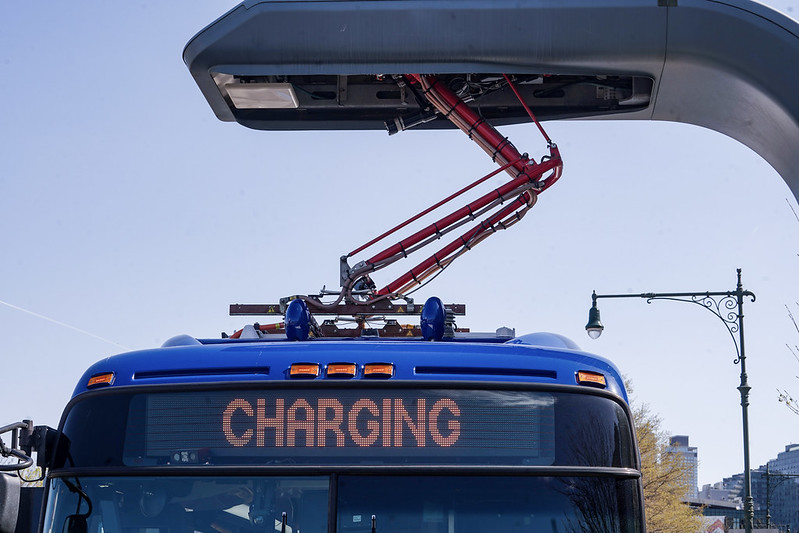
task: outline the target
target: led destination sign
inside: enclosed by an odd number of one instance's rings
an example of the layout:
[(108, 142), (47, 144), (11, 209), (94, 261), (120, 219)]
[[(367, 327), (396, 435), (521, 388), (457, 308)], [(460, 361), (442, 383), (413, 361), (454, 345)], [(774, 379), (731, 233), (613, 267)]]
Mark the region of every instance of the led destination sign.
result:
[[(257, 398), (255, 406), (246, 399), (236, 398), (228, 404), (222, 415), (222, 429), (228, 443), (239, 448), (255, 441), (257, 446), (284, 447), (324, 447), (328, 446), (345, 447), (349, 441), (359, 447), (371, 447), (379, 441), (381, 447), (425, 447), (428, 443), (432, 446), (448, 447), (456, 444), (461, 436), (461, 409), (455, 401), (449, 398), (440, 398), (428, 408), (426, 398), (415, 398), (410, 410), (404, 398), (382, 398), (379, 404), (371, 398), (359, 398), (345, 408), (340, 398), (317, 398), (314, 406), (305, 398), (298, 398), (287, 407), (284, 398), (275, 398), (272, 405), (268, 405), (265, 398)], [(234, 426), (246, 427), (240, 435), (235, 432)], [(410, 433), (410, 443), (404, 438), (406, 431)]]
[(422, 390), (391, 389), (386, 391), (337, 389), (186, 392), (139, 395), (131, 402), (125, 449), (126, 463), (229, 463), (236, 458), (246, 462), (290, 459), (304, 463), (420, 462), (425, 457), (435, 457), (439, 463), (448, 456), (454, 462), (472, 457), (484, 462), (486, 456), (498, 457), (500, 463), (550, 464), (554, 458), (554, 399), (551, 394), (522, 391)]

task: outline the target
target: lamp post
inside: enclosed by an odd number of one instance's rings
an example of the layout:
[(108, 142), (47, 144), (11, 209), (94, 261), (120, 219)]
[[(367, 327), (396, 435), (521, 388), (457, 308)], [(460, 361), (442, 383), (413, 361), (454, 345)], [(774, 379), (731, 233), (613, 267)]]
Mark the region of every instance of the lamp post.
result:
[(754, 510), (751, 488), (751, 477), (749, 451), (749, 435), (748, 412), (750, 387), (748, 383), (745, 365), (744, 324), (743, 304), (746, 297), (755, 302), (755, 294), (742, 288), (741, 269), (737, 270), (737, 285), (735, 290), (723, 292), (644, 293), (640, 294), (616, 294), (600, 295), (594, 291), (592, 295), (592, 306), (589, 312), (589, 321), (586, 327), (587, 334), (594, 340), (600, 336), (604, 328), (600, 320), (600, 315), (596, 300), (603, 298), (644, 298), (649, 304), (654, 300), (670, 300), (696, 304), (712, 313), (721, 320), (728, 330), (736, 349), (736, 357), (734, 364), (740, 364), (741, 368), (739, 391), (741, 396), (744, 458), (745, 524), (745, 533), (752, 533)]

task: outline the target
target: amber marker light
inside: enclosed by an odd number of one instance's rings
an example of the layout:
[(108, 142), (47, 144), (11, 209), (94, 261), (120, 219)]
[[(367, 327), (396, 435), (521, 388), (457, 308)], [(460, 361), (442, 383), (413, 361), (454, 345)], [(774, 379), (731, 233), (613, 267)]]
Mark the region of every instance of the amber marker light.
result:
[(352, 363), (331, 363), (327, 365), (326, 375), (329, 377), (337, 377), (344, 378), (348, 377), (350, 378), (356, 375), (357, 368), (356, 364)]
[(390, 363), (369, 363), (364, 366), (364, 377), (371, 378), (391, 378), (394, 374), (394, 365)]
[(318, 363), (295, 363), (291, 365), (289, 375), (293, 378), (315, 378), (319, 376), (320, 366)]
[(589, 371), (577, 371), (577, 382), (582, 385), (588, 385), (597, 386), (602, 388), (606, 388), (606, 380), (604, 375), (600, 373)]
[(94, 388), (102, 386), (108, 386), (113, 384), (115, 377), (114, 372), (108, 372), (92, 376), (89, 380), (87, 384), (87, 388)]

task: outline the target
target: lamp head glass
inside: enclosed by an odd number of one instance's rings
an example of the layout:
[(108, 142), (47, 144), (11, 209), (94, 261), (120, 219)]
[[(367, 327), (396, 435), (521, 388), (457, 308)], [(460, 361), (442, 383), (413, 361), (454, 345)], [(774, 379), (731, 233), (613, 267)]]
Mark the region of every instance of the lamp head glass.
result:
[(600, 313), (598, 308), (596, 305), (596, 300), (595, 298), (593, 304), (589, 312), (589, 320), (585, 328), (590, 338), (597, 339), (601, 334), (604, 328), (600, 320)]

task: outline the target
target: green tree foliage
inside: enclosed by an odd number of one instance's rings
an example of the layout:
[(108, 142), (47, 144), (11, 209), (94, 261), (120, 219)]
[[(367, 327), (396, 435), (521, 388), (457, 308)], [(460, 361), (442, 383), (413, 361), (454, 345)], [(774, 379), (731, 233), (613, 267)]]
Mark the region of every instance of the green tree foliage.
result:
[(688, 491), (688, 476), (685, 476), (686, 466), (680, 455), (667, 453), (668, 437), (662, 429), (660, 417), (650, 411), (646, 403), (638, 406), (633, 406), (633, 415), (641, 458), (643, 486), (647, 529), (648, 533), (691, 533), (701, 531), (702, 527), (701, 511), (690, 507), (682, 501)]
[(44, 479), (42, 468), (38, 466), (33, 466), (19, 472), (19, 476), (22, 482), (22, 487), (43, 487)]
[[(36, 466), (32, 466), (17, 473), (23, 487), (39, 487), (43, 486), (43, 476), (41, 467)], [(9, 465), (18, 463), (17, 459), (13, 457), (0, 457), (0, 465)]]

